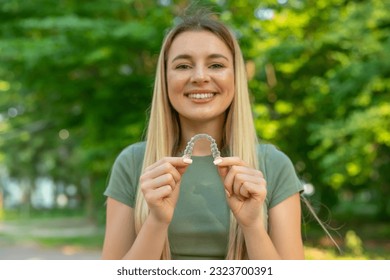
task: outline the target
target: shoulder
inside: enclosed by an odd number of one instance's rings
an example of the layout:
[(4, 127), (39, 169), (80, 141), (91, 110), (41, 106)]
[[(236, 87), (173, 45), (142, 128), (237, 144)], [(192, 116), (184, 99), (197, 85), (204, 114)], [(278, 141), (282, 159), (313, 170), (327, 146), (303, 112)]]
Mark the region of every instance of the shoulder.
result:
[(139, 176), (141, 172), (146, 144), (143, 142), (139, 142), (128, 146), (121, 151), (117, 157), (112, 167), (110, 172), (108, 184), (104, 194), (133, 208), (135, 204), (136, 193), (138, 188)]
[(146, 142), (138, 142), (128, 146), (122, 150), (116, 158), (112, 168), (112, 172), (125, 174), (134, 176), (141, 171), (145, 152)]
[(146, 144), (146, 142), (137, 142), (126, 147), (122, 150), (118, 157), (122, 157), (137, 156), (143, 156), (145, 152)]
[(273, 166), (271, 168), (282, 167), (286, 165), (292, 165), (290, 158), (283, 152), (274, 145), (272, 144), (259, 144), (258, 147), (257, 151), (260, 164), (261, 167)]
[(258, 149), (259, 168), (262, 171), (267, 182), (267, 202), (270, 209), (294, 193), (300, 192), (303, 190), (301, 182), (296, 173), (293, 163), (287, 155), (275, 146), (271, 144), (259, 144)]
[(146, 143), (147, 142), (139, 142), (132, 144), (123, 149), (119, 154), (116, 159), (116, 164), (120, 163), (121, 164), (127, 164), (131, 162), (132, 161), (141, 161), (137, 163), (143, 162), (142, 161), (145, 153)]

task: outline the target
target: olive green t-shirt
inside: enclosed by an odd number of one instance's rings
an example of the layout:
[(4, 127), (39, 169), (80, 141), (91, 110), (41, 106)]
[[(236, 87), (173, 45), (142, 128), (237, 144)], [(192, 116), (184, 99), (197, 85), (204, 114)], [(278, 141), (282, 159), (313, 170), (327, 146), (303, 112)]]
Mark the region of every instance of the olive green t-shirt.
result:
[[(192, 156), (193, 162), (187, 169), (182, 178), (179, 199), (176, 206), (173, 219), (169, 228), (169, 237), (172, 255), (172, 259), (224, 259), (227, 252), (230, 212), (226, 201), (224, 188), (216, 167), (213, 163), (213, 157), (209, 156)], [(290, 196), (303, 190), (303, 187), (295, 172), (294, 168), (289, 158), (283, 153), (270, 144), (259, 144), (258, 151), (259, 165), (267, 183), (266, 212), (270, 209)], [(120, 153), (113, 166), (105, 195), (134, 208), (145, 149), (145, 142), (140, 142), (129, 146)]]

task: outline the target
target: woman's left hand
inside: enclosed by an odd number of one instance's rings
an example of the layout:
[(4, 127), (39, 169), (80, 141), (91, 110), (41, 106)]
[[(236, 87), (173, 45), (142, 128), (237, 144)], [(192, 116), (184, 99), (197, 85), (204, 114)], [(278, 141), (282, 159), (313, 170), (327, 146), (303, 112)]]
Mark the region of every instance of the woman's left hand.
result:
[(263, 206), (267, 193), (266, 182), (261, 171), (260, 171), (248, 166), (244, 161), (237, 157), (224, 157), (221, 162), (217, 164), (219, 173), (222, 179), (225, 189), (228, 204), (239, 224), (243, 227), (248, 227), (255, 226), (260, 224), (263, 225)]

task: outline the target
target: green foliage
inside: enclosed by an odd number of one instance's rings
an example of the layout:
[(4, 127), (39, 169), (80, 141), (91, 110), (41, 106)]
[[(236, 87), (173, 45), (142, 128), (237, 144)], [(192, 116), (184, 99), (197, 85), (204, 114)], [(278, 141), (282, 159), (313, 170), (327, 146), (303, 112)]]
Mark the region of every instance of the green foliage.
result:
[[(77, 185), (82, 200), (88, 205), (90, 213), (96, 213), (95, 209), (103, 209), (103, 192), (112, 163), (119, 152), (128, 144), (142, 139), (151, 97), (156, 60), (162, 40), (167, 28), (175, 22), (175, 18), (191, 1), (151, 1), (129, 0), (103, 1), (61, 1), (53, 5), (53, 1), (43, 0), (30, 1), (2, 0), (0, 6), (0, 164), (5, 165), (12, 177), (26, 179), (34, 186), (34, 180), (41, 176), (53, 178), (56, 182)], [(377, 215), (386, 220), (390, 215), (389, 197), (390, 97), (390, 24), (388, 13), (390, 6), (388, 1), (307, 0), (271, 1), (215, 1), (197, 1), (212, 6), (236, 33), (251, 71), (250, 88), (253, 95), (256, 128), (261, 139), (275, 144), (291, 157), (301, 178), (316, 186), (316, 198), (330, 207), (341, 203), (345, 193), (368, 192), (378, 206)]]
[(86, 1), (79, 2), (67, 1), (58, 6), (53, 6), (47, 1), (34, 1), (34, 7), (41, 6), (45, 9), (34, 9), (23, 1), (10, 1), (2, 4), (0, 10), (1, 25), (0, 56), (1, 89), (0, 108), (2, 119), (0, 129), (3, 162), (13, 177), (22, 178), (27, 177), (32, 183), (38, 176), (48, 176), (59, 182), (72, 183), (79, 187), (84, 200), (92, 200), (93, 207), (103, 206), (102, 195), (107, 175), (115, 157), (124, 146), (131, 142), (140, 140), (145, 122), (146, 109), (150, 101), (155, 60), (166, 26), (171, 23), (168, 12), (162, 7), (157, 10), (147, 6), (146, 1), (101, 1), (92, 5)]
[(353, 231), (351, 230), (349, 230), (346, 234), (345, 242), (347, 251), (353, 254), (354, 255), (361, 255), (363, 252), (363, 243), (359, 236)]
[(317, 198), (332, 208), (346, 191), (368, 190), (380, 206), (377, 215), (383, 218), (389, 216), (387, 201), (378, 197), (379, 192), (384, 198), (389, 196), (389, 177), (387, 172), (389, 164), (389, 133), (390, 129), (389, 106), (390, 95), (388, 78), (390, 71), (389, 43), (390, 25), (387, 13), (390, 9), (389, 3), (381, 1), (288, 1), (285, 6), (275, 10), (271, 20), (263, 20), (259, 27), (259, 36), (253, 37), (248, 59), (254, 60), (259, 68), (251, 84), (256, 100), (255, 112), (257, 117), (256, 122), (259, 134), (266, 140), (276, 143), (292, 157), (300, 174), (304, 180), (312, 183), (316, 187)]

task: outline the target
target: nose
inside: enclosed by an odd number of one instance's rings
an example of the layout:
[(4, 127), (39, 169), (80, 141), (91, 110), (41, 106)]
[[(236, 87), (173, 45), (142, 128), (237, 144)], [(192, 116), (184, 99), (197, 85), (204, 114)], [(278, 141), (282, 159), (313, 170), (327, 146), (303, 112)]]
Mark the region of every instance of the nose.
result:
[(208, 82), (210, 79), (209, 72), (208, 74), (207, 68), (206, 68), (202, 66), (198, 66), (194, 68), (191, 78), (191, 82), (195, 83), (199, 83)]

